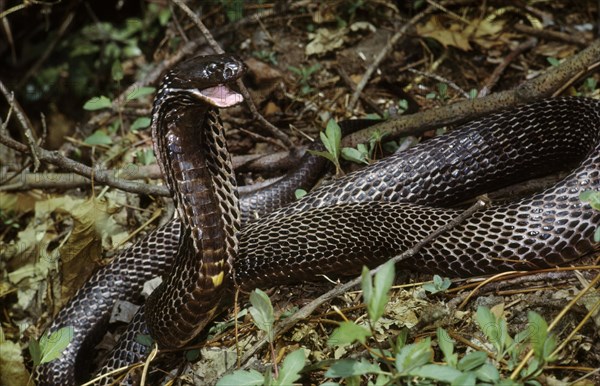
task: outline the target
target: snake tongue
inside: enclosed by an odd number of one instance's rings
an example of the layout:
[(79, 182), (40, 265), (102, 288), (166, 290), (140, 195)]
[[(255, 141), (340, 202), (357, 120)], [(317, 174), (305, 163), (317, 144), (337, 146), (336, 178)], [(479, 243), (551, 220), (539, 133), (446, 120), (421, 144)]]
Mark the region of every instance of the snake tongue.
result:
[(222, 108), (233, 106), (243, 101), (243, 96), (236, 92), (223, 85), (219, 85), (217, 86), (201, 90), (200, 89), (200, 94), (202, 98), (209, 103), (217, 107)]

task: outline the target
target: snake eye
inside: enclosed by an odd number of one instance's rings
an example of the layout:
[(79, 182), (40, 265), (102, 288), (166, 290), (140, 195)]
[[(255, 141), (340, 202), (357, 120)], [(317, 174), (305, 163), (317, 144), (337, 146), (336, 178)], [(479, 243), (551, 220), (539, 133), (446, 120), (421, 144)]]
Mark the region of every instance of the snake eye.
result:
[(224, 79), (228, 79), (233, 77), (237, 68), (235, 65), (231, 64), (227, 64), (224, 69), (223, 72), (223, 77)]

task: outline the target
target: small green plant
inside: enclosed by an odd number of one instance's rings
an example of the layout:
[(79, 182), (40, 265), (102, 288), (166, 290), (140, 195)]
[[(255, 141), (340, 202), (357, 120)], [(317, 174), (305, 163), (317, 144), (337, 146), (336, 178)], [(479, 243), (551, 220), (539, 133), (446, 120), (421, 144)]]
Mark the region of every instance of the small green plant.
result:
[[(396, 384), (417, 385), (443, 384), (460, 385), (540, 385), (534, 378), (540, 375), (545, 365), (557, 359), (552, 354), (557, 345), (555, 337), (547, 332), (548, 327), (542, 317), (533, 312), (528, 313), (529, 324), (528, 328), (513, 338), (509, 336), (506, 320), (501, 317), (496, 317), (488, 308), (480, 307), (477, 311), (475, 318), (481, 330), (493, 347), (494, 361), (490, 361), (486, 352), (482, 351), (471, 352), (459, 359), (454, 347), (454, 342), (443, 328), (437, 328), (437, 341), (444, 358), (443, 364), (433, 362), (434, 354), (431, 339), (427, 338), (416, 343), (405, 345), (406, 333), (401, 334), (395, 343), (390, 342), (391, 350), (381, 350), (380, 355), (374, 355), (375, 350), (369, 349), (374, 361), (349, 359), (337, 360), (324, 375), (335, 379), (339, 378), (350, 384), (360, 384), (362, 376), (370, 375), (376, 379), (375, 383), (369, 381), (370, 385)], [(368, 272), (363, 272), (363, 293), (368, 312), (368, 328), (346, 320), (333, 332), (329, 340), (330, 345), (347, 345), (357, 341), (366, 346), (367, 338), (374, 335), (373, 326), (382, 314), (383, 308), (387, 300), (387, 293), (393, 281), (393, 270), (387, 267), (376, 273), (374, 281), (376, 285), (372, 286)], [(516, 369), (526, 347), (531, 347), (534, 353), (533, 357), (522, 369), (517, 380), (502, 377), (497, 367), (502, 363), (506, 363), (509, 371)], [(446, 287), (446, 282), (440, 278), (436, 281), (441, 288)], [(382, 369), (381, 363), (386, 363), (386, 370)], [(325, 384), (331, 386), (339, 384), (333, 382)]]
[(72, 326), (65, 326), (51, 333), (42, 335), (38, 341), (34, 340), (31, 340), (28, 347), (32, 360), (34, 368), (42, 364), (48, 363), (57, 359), (60, 358), (66, 348), (73, 339), (74, 329)]
[[(556, 360), (557, 338), (548, 332), (548, 326), (542, 317), (533, 311), (528, 313), (528, 328), (510, 337), (507, 320), (484, 307), (477, 308), (475, 320), (484, 337), (479, 340), (487, 341), (489, 349), (472, 351), (461, 356), (456, 352), (454, 340), (445, 329), (438, 327), (436, 332), (437, 344), (443, 356), (443, 361), (434, 361), (435, 355), (432, 338), (428, 337), (415, 343), (407, 344), (408, 329), (402, 329), (395, 340), (389, 339), (385, 348), (374, 340), (375, 347), (370, 347), (371, 337), (375, 336), (375, 327), (384, 313), (395, 274), (394, 265), (391, 261), (383, 265), (373, 277), (367, 268), (363, 268), (361, 284), (368, 317), (360, 323), (345, 319), (329, 336), (328, 346), (343, 347), (358, 343), (370, 354), (370, 358), (335, 360), (329, 367), (324, 376), (336, 381), (323, 383), (322, 386), (357, 385), (389, 385), (393, 384), (412, 385), (510, 385), (541, 386), (537, 379), (546, 365)], [(283, 362), (279, 377), (275, 376), (269, 371), (263, 374), (254, 370), (247, 371), (239, 370), (222, 378), (217, 384), (221, 386), (237, 384), (254, 385), (285, 385), (284, 380), (290, 384), (297, 381), (305, 360), (302, 349), (289, 354)], [(271, 343), (273, 327), (272, 307), (266, 294), (261, 291), (254, 294), (250, 311), (258, 328), (266, 332)], [(438, 288), (444, 288), (450, 282), (438, 277), (434, 281)], [(503, 375), (499, 367), (517, 374), (509, 377)], [(531, 349), (531, 355), (524, 356), (525, 351)]]
[[(299, 349), (288, 354), (279, 368), (275, 365), (272, 370), (268, 370), (263, 374), (255, 370), (237, 370), (230, 374), (223, 377), (217, 382), (217, 386), (241, 385), (256, 386), (264, 385), (275, 386), (281, 386), (290, 385), (297, 381), (300, 377), (300, 372), (304, 366), (305, 360), (305, 355), (303, 350)], [(256, 289), (250, 295), (250, 302), (252, 306), (249, 309), (256, 327), (265, 333), (271, 349), (273, 363), (275, 363), (276, 357), (275, 350), (273, 346), (274, 334), (274, 316), (273, 307), (269, 298), (262, 290)]]
[(307, 193), (307, 191), (303, 189), (296, 189), (294, 193), (296, 199), (300, 199), (306, 195)]
[(29, 350), (34, 366), (37, 366), (41, 364), (47, 363), (59, 358), (73, 338), (74, 330), (73, 326), (65, 326), (51, 333), (42, 335), (39, 341), (33, 340), (29, 342)]
[(332, 119), (328, 121), (325, 132), (320, 132), (320, 138), (326, 149), (326, 151), (317, 151), (309, 150), (310, 153), (316, 155), (321, 156), (331, 161), (335, 166), (337, 175), (341, 174), (342, 172), (339, 161), (339, 159), (341, 152), (341, 129), (337, 123)]
[(448, 91), (448, 85), (445, 83), (438, 83), (437, 86), (437, 93), (435, 92), (431, 92), (427, 94), (426, 93), (426, 98), (429, 99), (436, 99), (443, 103), (447, 102), (449, 98)]
[[(98, 97), (94, 97), (85, 102), (83, 109), (90, 111), (94, 111), (113, 107), (113, 101), (109, 98), (103, 95)], [(102, 130), (98, 130), (85, 139), (84, 142), (90, 145), (108, 145), (112, 143), (112, 139)], [(141, 87), (127, 95), (125, 103), (142, 98), (155, 92), (155, 88), (151, 87)], [(133, 131), (149, 127), (151, 123), (151, 119), (147, 117), (138, 117), (135, 121), (131, 123), (130, 128)], [(123, 120), (122, 113), (123, 107), (118, 108), (119, 118), (110, 126), (109, 131), (113, 134), (119, 127), (123, 127)], [(116, 69), (113, 73), (113, 78), (116, 82), (120, 82), (119, 73)]]
[(353, 162), (367, 164), (373, 162), (375, 149), (379, 149), (382, 154), (383, 148), (381, 144), (382, 139), (388, 134), (375, 131), (370, 138), (368, 144), (358, 144), (356, 148), (351, 148), (347, 147), (341, 148), (341, 127), (332, 119), (328, 121), (325, 132), (320, 132), (320, 138), (327, 151), (318, 151), (308, 150), (312, 154), (321, 156), (329, 160), (335, 165), (336, 171), (336, 175), (341, 175), (342, 172), (339, 160), (340, 156), (344, 159)]
[(317, 63), (309, 67), (299, 67), (289, 66), (288, 69), (300, 77), (299, 81), (301, 86), (301, 94), (304, 95), (311, 93), (313, 90), (309, 83), (311, 76), (322, 67), (319, 63)]
[(258, 59), (263, 61), (268, 62), (274, 65), (277, 65), (278, 61), (277, 62), (276, 52), (272, 51), (262, 50), (259, 51), (254, 51), (253, 50), (252, 55)]
[(137, 151), (136, 152), (136, 159), (138, 159), (142, 165), (148, 165), (153, 164), (156, 160), (153, 149), (142, 149)]
[(369, 164), (375, 160), (375, 151), (377, 150), (379, 155), (383, 156), (383, 149), (382, 142), (387, 134), (376, 129), (371, 135), (367, 144), (358, 144), (356, 148), (347, 148), (349, 147), (342, 148), (341, 154), (344, 159), (352, 162), (359, 163)]
[[(120, 63), (145, 55), (152, 56), (148, 48), (152, 46), (151, 42), (164, 34), (164, 27), (172, 16), (168, 5), (148, 3), (142, 18), (129, 18), (117, 24), (94, 20), (84, 25), (75, 33), (65, 36), (57, 45), (46, 62), (55, 64), (41, 69), (28, 79), (24, 89), (28, 91), (22, 96), (24, 101), (34, 101), (63, 94), (86, 100), (94, 95), (112, 93), (115, 85), (106, 81), (106, 75), (120, 76), (115, 71), (123, 72)], [(49, 30), (44, 41), (32, 42), (34, 52), (55, 42), (58, 31)]]
[(587, 93), (591, 93), (595, 91), (597, 89), (598, 83), (596, 79), (592, 77), (587, 77), (589, 78), (586, 78), (582, 85), (582, 92)]
[(427, 283), (423, 285), (423, 289), (432, 294), (434, 294), (445, 291), (450, 287), (452, 283), (451, 282), (448, 278), (443, 278), (438, 275), (434, 275), (433, 280), (431, 283)]

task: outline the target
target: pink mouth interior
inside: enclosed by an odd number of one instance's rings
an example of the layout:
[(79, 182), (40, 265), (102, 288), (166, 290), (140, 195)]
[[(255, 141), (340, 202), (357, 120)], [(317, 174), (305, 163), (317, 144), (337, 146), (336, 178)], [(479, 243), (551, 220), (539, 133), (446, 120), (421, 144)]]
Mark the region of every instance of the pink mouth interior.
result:
[(200, 91), (201, 95), (210, 103), (217, 107), (229, 107), (237, 104), (243, 101), (243, 98), (241, 94), (235, 92), (227, 87), (223, 85), (219, 85), (214, 87), (205, 89)]

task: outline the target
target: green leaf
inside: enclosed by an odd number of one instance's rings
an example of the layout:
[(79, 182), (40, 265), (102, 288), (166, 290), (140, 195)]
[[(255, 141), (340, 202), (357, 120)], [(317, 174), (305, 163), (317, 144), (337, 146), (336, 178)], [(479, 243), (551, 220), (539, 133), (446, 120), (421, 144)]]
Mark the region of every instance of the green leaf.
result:
[(589, 190), (587, 191), (581, 192), (579, 197), (581, 201), (590, 203), (591, 206), (596, 210), (600, 210), (600, 192), (596, 191)]
[(396, 368), (400, 373), (408, 374), (409, 371), (413, 369), (424, 365), (430, 363), (433, 356), (433, 351), (431, 347), (430, 337), (417, 343), (406, 345), (396, 356), (395, 362)]
[(74, 46), (72, 50), (69, 53), (69, 57), (74, 58), (79, 56), (83, 56), (97, 53), (100, 49), (97, 45), (81, 40), (80, 40), (78, 44)]
[(495, 347), (499, 356), (502, 353), (504, 345), (509, 340), (506, 322), (504, 319), (497, 319), (488, 308), (481, 306), (477, 308), (476, 316), (476, 320), (481, 330)]
[[(542, 386), (542, 384), (538, 381), (535, 379), (529, 379), (525, 381), (525, 385), (530, 386)], [(511, 386), (515, 385), (516, 386), (521, 386), (517, 383), (512, 384), (514, 385), (509, 385)], [(500, 383), (497, 385), (502, 386), (504, 386), (503, 382), (501, 385)]]
[(296, 199), (300, 199), (306, 195), (307, 193), (307, 191), (303, 189), (296, 189), (294, 193)]
[[(393, 283), (395, 275), (395, 267), (393, 261), (389, 259), (375, 275), (372, 289), (365, 293), (363, 287), (363, 295), (365, 299), (370, 320), (375, 324), (383, 314), (385, 310), (385, 307), (389, 300), (388, 293)], [(363, 284), (364, 282), (365, 271), (363, 269)], [(366, 276), (371, 276), (367, 272)], [(368, 280), (370, 283), (370, 278)]]
[(279, 376), (276, 381), (275, 385), (285, 386), (290, 385), (297, 381), (300, 377), (300, 372), (304, 366), (305, 360), (304, 349), (299, 349), (287, 355), (282, 364), (280, 369)]
[(457, 367), (459, 370), (466, 371), (470, 371), (475, 369), (481, 366), (486, 363), (487, 357), (487, 353), (479, 351), (474, 351), (466, 355), (458, 362)]
[(522, 386), (522, 383), (521, 383), (517, 381), (513, 381), (512, 379), (508, 378), (504, 379), (503, 379), (496, 383), (494, 386)]
[(553, 334), (549, 334), (546, 339), (543, 346), (542, 353), (542, 359), (546, 362), (552, 362), (556, 360), (557, 358), (551, 355), (556, 348), (557, 344), (557, 342), (556, 338)]
[(546, 57), (547, 60), (551, 66), (558, 66), (560, 63), (561, 62), (557, 59), (553, 57)]
[(147, 117), (138, 117), (131, 125), (129, 129), (133, 131), (149, 127), (151, 123), (151, 119)]
[(594, 241), (596, 242), (600, 242), (600, 227), (598, 227), (595, 232), (594, 235)]
[(142, 344), (143, 346), (150, 347), (154, 344), (154, 340), (153, 339), (150, 335), (146, 334), (137, 334), (135, 338), (135, 341), (138, 343)]
[(126, 100), (129, 101), (135, 99), (140, 99), (155, 92), (155, 88), (153, 87), (140, 87), (133, 90), (127, 95)]
[(325, 133), (321, 132), (320, 137), (328, 152), (332, 155), (334, 159), (338, 160), (340, 155), (341, 141), (341, 130), (339, 126), (335, 120), (330, 119), (327, 124), (326, 128)]
[(454, 379), (454, 381), (450, 384), (453, 386), (475, 386), (476, 384), (476, 375), (470, 372), (466, 372), (468, 373), (462, 373), (461, 375)]
[(153, 149), (140, 149), (142, 150), (138, 150), (135, 154), (136, 159), (142, 164), (145, 165), (149, 165), (155, 162), (155, 158), (154, 154)]
[(362, 359), (359, 361), (351, 359), (343, 359), (337, 361), (326, 371), (325, 376), (332, 378), (345, 378), (353, 376), (362, 375), (372, 373), (376, 374), (383, 373), (379, 367), (375, 364), (369, 362), (364, 359)]
[(142, 55), (142, 50), (138, 47), (136, 43), (138, 41), (134, 40), (131, 43), (124, 47), (122, 53), (123, 53), (123, 57), (127, 58), (131, 58), (136, 57)]
[[(39, 342), (34, 343), (33, 347), (30, 343), (30, 353), (33, 349), (32, 357), (35, 365), (36, 359), (38, 365), (50, 362), (60, 357), (73, 338), (74, 330), (73, 326), (65, 326), (49, 334), (42, 335)], [(33, 354), (33, 353), (35, 353), (35, 359)]]
[(169, 8), (165, 7), (166, 8), (161, 9), (158, 15), (159, 24), (164, 27), (167, 23), (169, 20), (171, 16), (171, 13)]
[(83, 107), (85, 110), (92, 111), (98, 110), (106, 108), (110, 108), (112, 107), (112, 103), (110, 99), (105, 96), (102, 96), (98, 97), (94, 97), (89, 100), (85, 103)]
[(547, 333), (548, 326), (546, 322), (540, 314), (529, 310), (528, 315), (528, 321), (529, 323), (527, 328), (529, 335), (529, 341), (531, 344), (535, 354), (536, 358), (543, 359), (544, 345), (546, 340), (548, 336), (548, 331)]
[(288, 66), (288, 70), (289, 70), (296, 74), (297, 75), (302, 75), (302, 72), (300, 68), (293, 66)]
[(438, 326), (437, 331), (438, 345), (444, 356), (446, 362), (449, 366), (456, 367), (458, 359), (458, 355), (454, 351), (454, 346), (452, 338), (449, 335), (446, 330)]
[(29, 350), (33, 363), (34, 367), (39, 365), (41, 361), (41, 349), (38, 341), (32, 339), (29, 343)]
[(122, 80), (124, 76), (122, 66), (119, 60), (115, 60), (112, 65), (111, 69), (111, 73), (113, 80), (117, 81), (117, 82)]
[(328, 345), (333, 346), (341, 346), (351, 344), (358, 340), (361, 343), (365, 343), (366, 337), (371, 336), (370, 330), (351, 321), (345, 321), (340, 323), (340, 326), (335, 329), (330, 337), (328, 341)]
[(397, 101), (398, 113), (400, 115), (407, 111), (409, 107), (408, 100), (406, 99), (401, 99)]
[(200, 349), (191, 349), (193, 350), (189, 350), (185, 351), (185, 357), (186, 361), (191, 362), (195, 362), (200, 356)]
[(595, 192), (592, 190), (588, 190), (581, 192), (579, 196), (580, 200), (586, 202), (590, 202), (590, 201), (594, 195)]
[(217, 382), (216, 386), (259, 386), (263, 385), (264, 378), (262, 374), (255, 370), (237, 370), (230, 374), (223, 377)]
[(438, 83), (438, 92), (441, 99), (445, 99), (447, 98), (447, 94), (448, 86), (446, 83)]
[(434, 364), (427, 364), (420, 367), (413, 369), (407, 373), (410, 374), (408, 375), (421, 377), (449, 383), (454, 382), (462, 373), (452, 367)]
[(447, 278), (442, 278), (438, 275), (434, 275), (433, 280), (433, 282), (424, 284), (423, 289), (432, 294), (434, 294), (445, 291), (446, 290), (451, 286), (452, 282)]
[(262, 331), (266, 332), (268, 341), (272, 343), (274, 336), (273, 326), (274, 320), (274, 311), (270, 300), (266, 293), (259, 289), (256, 289), (250, 293), (250, 302), (252, 305), (249, 310), (253, 318), (255, 325)]
[(396, 353), (400, 351), (403, 347), (405, 347), (408, 336), (409, 330), (407, 327), (403, 327), (400, 331), (397, 337), (396, 336), (395, 347)]
[(327, 159), (335, 164), (337, 163), (337, 159), (330, 153), (326, 151), (322, 151), (308, 150), (309, 153), (315, 155), (323, 157)]
[(366, 164), (370, 163), (367, 160), (368, 153), (359, 151), (358, 149), (353, 148), (344, 147), (341, 151), (342, 158), (349, 161), (357, 163), (362, 163)]
[(85, 143), (89, 145), (109, 145), (112, 143), (112, 139), (103, 131), (102, 130), (98, 130), (84, 140), (84, 144)]
[(542, 363), (537, 357), (533, 357), (528, 363), (526, 367), (522, 370), (520, 374), (522, 378), (529, 377), (534, 377), (538, 375), (543, 369)]
[(362, 270), (361, 279), (361, 288), (363, 292), (363, 297), (365, 304), (369, 303), (373, 297), (373, 281), (371, 276), (370, 271), (367, 266), (363, 266)]
[(489, 363), (485, 363), (473, 372), (480, 381), (494, 383), (500, 380), (500, 375), (497, 368), (493, 365)]

